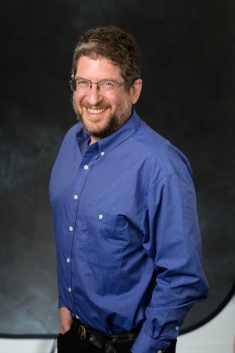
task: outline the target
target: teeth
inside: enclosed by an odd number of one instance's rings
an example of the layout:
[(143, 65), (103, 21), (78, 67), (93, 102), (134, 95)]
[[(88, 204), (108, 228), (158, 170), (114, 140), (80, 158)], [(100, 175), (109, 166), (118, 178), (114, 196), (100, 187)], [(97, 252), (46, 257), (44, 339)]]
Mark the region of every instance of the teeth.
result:
[(101, 113), (106, 110), (106, 108), (97, 110), (91, 109), (88, 108), (88, 111), (93, 114), (97, 114)]

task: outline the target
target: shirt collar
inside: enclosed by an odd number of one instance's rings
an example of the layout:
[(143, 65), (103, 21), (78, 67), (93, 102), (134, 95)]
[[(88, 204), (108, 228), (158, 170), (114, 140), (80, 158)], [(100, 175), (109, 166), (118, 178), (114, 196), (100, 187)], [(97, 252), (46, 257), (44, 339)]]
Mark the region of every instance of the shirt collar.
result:
[[(99, 151), (107, 153), (108, 152), (119, 144), (121, 143), (135, 133), (135, 132), (138, 128), (140, 124), (140, 119), (134, 109), (131, 116), (124, 125), (123, 124), (120, 128), (110, 135), (98, 141), (97, 144), (99, 147)], [(80, 124), (79, 125), (79, 129), (76, 134), (77, 142), (80, 143), (88, 139), (89, 137)]]

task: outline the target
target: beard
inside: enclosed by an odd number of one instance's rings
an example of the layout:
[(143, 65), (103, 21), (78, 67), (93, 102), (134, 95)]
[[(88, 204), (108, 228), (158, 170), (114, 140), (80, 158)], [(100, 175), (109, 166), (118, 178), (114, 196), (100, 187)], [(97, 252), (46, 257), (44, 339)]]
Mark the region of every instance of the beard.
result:
[(101, 102), (95, 106), (91, 106), (88, 102), (80, 102), (79, 108), (77, 107), (73, 97), (73, 107), (75, 112), (77, 116), (78, 121), (80, 121), (85, 131), (89, 136), (93, 136), (99, 138), (103, 138), (108, 136), (117, 130), (130, 118), (132, 110), (132, 104), (130, 99), (131, 98), (127, 97), (120, 101), (116, 108), (114, 112), (110, 114), (105, 125), (99, 128), (93, 128), (88, 126), (82, 113), (82, 108), (87, 108), (100, 110), (99, 109), (105, 109), (112, 108), (111, 103), (105, 103)]

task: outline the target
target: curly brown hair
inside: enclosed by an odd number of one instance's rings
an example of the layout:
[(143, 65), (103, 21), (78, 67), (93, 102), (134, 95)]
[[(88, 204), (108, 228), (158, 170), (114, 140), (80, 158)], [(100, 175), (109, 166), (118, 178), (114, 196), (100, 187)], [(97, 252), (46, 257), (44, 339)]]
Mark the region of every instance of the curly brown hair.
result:
[(98, 27), (90, 30), (79, 36), (77, 44), (74, 51), (72, 66), (72, 74), (75, 75), (78, 61), (81, 56), (86, 56), (95, 59), (102, 57), (106, 58), (112, 61), (114, 64), (119, 66), (121, 71), (121, 75), (125, 81), (133, 81), (126, 85), (126, 89), (130, 89), (134, 81), (140, 77), (140, 53), (138, 45), (134, 37), (133, 36), (118, 28), (113, 26), (107, 26), (105, 27)]

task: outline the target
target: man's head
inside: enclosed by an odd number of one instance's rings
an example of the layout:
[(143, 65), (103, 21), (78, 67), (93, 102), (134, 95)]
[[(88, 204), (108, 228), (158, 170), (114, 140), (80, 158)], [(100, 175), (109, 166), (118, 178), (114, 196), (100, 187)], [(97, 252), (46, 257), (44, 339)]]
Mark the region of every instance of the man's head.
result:
[(91, 137), (91, 143), (92, 143), (111, 134), (118, 129), (130, 118), (132, 110), (132, 105), (136, 103), (140, 95), (142, 84), (140, 77), (140, 56), (138, 46), (135, 40), (132, 36), (117, 28), (111, 26), (93, 29), (80, 36), (79, 40), (74, 52), (72, 71), (72, 84), (71, 86), (74, 91), (73, 102), (74, 109), (85, 130)]
[[(77, 65), (78, 61), (81, 56), (86, 56), (95, 59), (102, 57), (107, 59), (119, 67), (121, 71), (121, 75), (125, 82), (138, 79), (140, 78), (140, 53), (138, 45), (134, 37), (133, 36), (118, 28), (111, 26), (99, 27), (88, 31), (79, 37), (74, 53), (72, 67), (72, 75), (76, 75)], [(133, 81), (124, 86), (128, 89), (131, 88)]]

